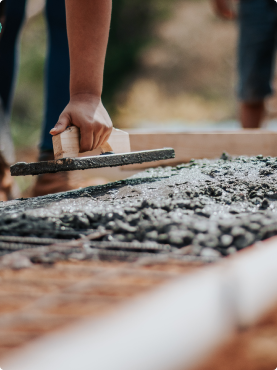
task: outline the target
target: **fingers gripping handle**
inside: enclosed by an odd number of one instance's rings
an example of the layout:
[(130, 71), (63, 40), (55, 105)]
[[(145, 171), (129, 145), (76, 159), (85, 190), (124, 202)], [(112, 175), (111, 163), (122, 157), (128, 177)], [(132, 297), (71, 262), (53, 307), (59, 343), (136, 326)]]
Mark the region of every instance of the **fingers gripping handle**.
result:
[(53, 146), (54, 152), (54, 158), (56, 159), (60, 159), (68, 157), (71, 158), (78, 157), (80, 145), (80, 130), (75, 126), (70, 126), (63, 132), (52, 137)]
[[(80, 130), (75, 126), (70, 126), (63, 132), (59, 134), (52, 137), (54, 153), (55, 160), (65, 158), (75, 158), (79, 156), (80, 142)], [(81, 156), (89, 156), (98, 155), (110, 152), (120, 153), (127, 152), (131, 151), (130, 147), (129, 134), (120, 130), (113, 129), (112, 133), (108, 141), (99, 148), (87, 153), (82, 153)]]

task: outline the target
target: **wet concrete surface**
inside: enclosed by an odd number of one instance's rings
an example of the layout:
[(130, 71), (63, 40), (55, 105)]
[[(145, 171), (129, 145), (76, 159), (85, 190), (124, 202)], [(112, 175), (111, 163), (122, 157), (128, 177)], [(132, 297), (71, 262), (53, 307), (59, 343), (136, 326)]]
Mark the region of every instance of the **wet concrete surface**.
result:
[[(140, 173), (129, 179), (101, 186), (91, 187), (69, 192), (35, 198), (17, 200), (0, 204), (0, 235), (64, 239), (77, 239), (96, 232), (104, 232), (103, 236), (89, 243), (89, 248), (107, 248), (126, 251), (125, 245), (132, 243), (137, 245), (136, 251), (169, 253), (181, 256), (191, 256), (214, 259), (232, 254), (251, 245), (255, 242), (277, 235), (277, 215), (276, 211), (277, 189), (276, 179), (277, 175), (277, 158), (259, 156), (231, 158), (226, 154), (217, 160), (193, 160), (189, 163), (173, 167), (150, 169)], [(0, 240), (0, 251), (2, 255), (11, 251)]]

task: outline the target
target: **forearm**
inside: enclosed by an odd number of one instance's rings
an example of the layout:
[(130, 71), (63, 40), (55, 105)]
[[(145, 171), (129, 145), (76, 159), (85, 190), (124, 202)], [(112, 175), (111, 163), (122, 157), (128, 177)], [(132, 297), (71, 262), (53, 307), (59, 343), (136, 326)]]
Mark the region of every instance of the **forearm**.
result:
[(71, 68), (70, 79), (70, 93), (71, 97), (76, 95), (87, 94), (100, 97), (102, 92), (104, 64), (109, 32), (112, 4), (112, 0), (65, 0), (66, 6), (68, 36)]
[(70, 58), (70, 102), (61, 114), (57, 123), (50, 133), (56, 135), (62, 132), (70, 125), (74, 125), (80, 129), (80, 152), (84, 152), (95, 149), (107, 141), (112, 130), (112, 122), (101, 101), (104, 65), (110, 25), (112, 0), (65, 0), (67, 19), (67, 28)]

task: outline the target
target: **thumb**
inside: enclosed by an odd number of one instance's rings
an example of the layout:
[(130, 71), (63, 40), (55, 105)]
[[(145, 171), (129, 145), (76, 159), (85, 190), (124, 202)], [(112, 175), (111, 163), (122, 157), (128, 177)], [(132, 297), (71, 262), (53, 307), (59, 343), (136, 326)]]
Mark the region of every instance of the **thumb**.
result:
[(50, 134), (52, 135), (56, 135), (64, 131), (65, 131), (68, 126), (71, 126), (71, 122), (70, 121), (69, 116), (65, 115), (61, 115), (58, 122), (57, 123), (54, 127), (54, 128), (51, 129)]

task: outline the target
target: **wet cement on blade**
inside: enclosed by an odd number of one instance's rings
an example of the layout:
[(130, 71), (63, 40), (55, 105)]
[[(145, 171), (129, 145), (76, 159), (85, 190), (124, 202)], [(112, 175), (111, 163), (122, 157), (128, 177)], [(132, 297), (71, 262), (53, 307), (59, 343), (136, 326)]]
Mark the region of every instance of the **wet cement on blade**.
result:
[(111, 154), (107, 155), (107, 153), (98, 156), (70, 158), (64, 158), (56, 160), (30, 163), (20, 162), (10, 167), (11, 175), (16, 176), (35, 175), (47, 173), (54, 173), (64, 171), (84, 170), (91, 168), (116, 167), (132, 164), (140, 164), (146, 162), (158, 161), (175, 158), (175, 153), (173, 148), (165, 148), (163, 149), (158, 149), (146, 151), (133, 152), (122, 154)]
[[(120, 250), (120, 242), (124, 251), (124, 243), (137, 242), (136, 253), (140, 250), (139, 244), (144, 246), (141, 250), (152, 250), (146, 244), (165, 246), (167, 248), (154, 248), (155, 252), (172, 253), (214, 259), (232, 254), (251, 245), (256, 241), (263, 240), (277, 234), (277, 182), (277, 158), (259, 156), (255, 157), (240, 157), (232, 159), (226, 153), (218, 160), (193, 160), (189, 163), (173, 167), (150, 169), (140, 173), (129, 179), (101, 186), (92, 187), (48, 196), (0, 203), (0, 235), (37, 237), (61, 239), (77, 239), (98, 231), (105, 233), (98, 240), (88, 244), (87, 248), (96, 248), (98, 244), (116, 246), (114, 251)], [(0, 244), (0, 254), (11, 253), (5, 246)]]

